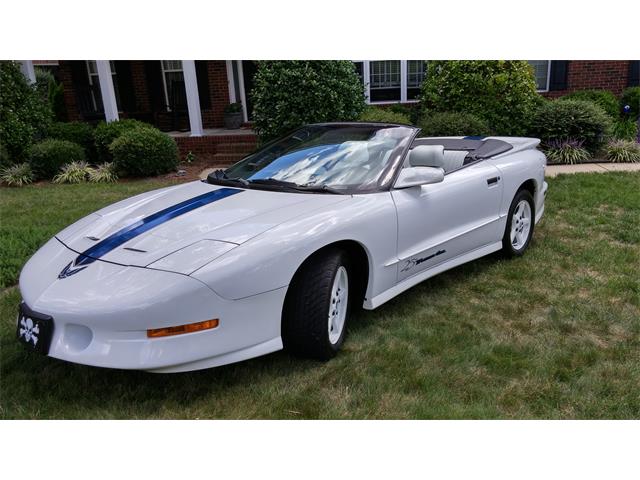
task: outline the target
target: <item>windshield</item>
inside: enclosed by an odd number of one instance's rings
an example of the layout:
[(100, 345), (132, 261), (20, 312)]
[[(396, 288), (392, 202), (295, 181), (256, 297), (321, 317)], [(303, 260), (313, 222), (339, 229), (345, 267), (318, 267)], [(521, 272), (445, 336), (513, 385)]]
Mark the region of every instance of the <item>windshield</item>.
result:
[(366, 124), (323, 124), (306, 126), (281, 139), (271, 143), (222, 172), (218, 171), (208, 179), (212, 183), (236, 181), (246, 186), (255, 185), (279, 186), (303, 190), (341, 193), (349, 191), (367, 191), (378, 190), (390, 180), (390, 172), (394, 164), (413, 137), (414, 129), (410, 127)]

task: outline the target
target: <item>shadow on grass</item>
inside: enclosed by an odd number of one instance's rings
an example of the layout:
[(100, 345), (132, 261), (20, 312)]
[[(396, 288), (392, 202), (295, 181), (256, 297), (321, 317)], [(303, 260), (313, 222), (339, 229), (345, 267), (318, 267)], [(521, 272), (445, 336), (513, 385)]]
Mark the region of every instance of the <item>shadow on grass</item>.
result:
[[(117, 370), (74, 364), (49, 357), (35, 355), (22, 349), (13, 339), (13, 330), (9, 335), (4, 328), (0, 387), (0, 414), (6, 418), (138, 418), (159, 417), (180, 418), (192, 405), (226, 396), (226, 402), (243, 402), (250, 393), (253, 402), (263, 394), (260, 390), (272, 390), (272, 396), (284, 395), (288, 388), (303, 390), (315, 373), (324, 372), (340, 359), (326, 363), (294, 357), (282, 351), (234, 364), (199, 371), (173, 374), (158, 374), (139, 371)], [(436, 294), (457, 281), (471, 280), (496, 261), (497, 256), (492, 255), (454, 269), (424, 282), (388, 302), (374, 311), (356, 310), (349, 321), (349, 335), (369, 336), (369, 330), (377, 328), (388, 316), (401, 314), (405, 307), (410, 307), (422, 297)], [(348, 363), (348, 350), (338, 355)]]

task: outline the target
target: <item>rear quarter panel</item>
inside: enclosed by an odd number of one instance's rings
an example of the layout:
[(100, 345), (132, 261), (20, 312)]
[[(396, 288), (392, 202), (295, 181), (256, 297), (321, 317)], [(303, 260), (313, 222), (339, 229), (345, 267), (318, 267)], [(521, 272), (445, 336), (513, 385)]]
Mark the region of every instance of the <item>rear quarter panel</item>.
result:
[(501, 218), (506, 219), (510, 205), (515, 195), (521, 186), (528, 180), (533, 180), (535, 185), (535, 190), (534, 199), (536, 212), (541, 209), (544, 201), (543, 189), (546, 158), (542, 152), (536, 149), (526, 150), (503, 154), (488, 160), (486, 160), (500, 170), (503, 181), (503, 191), (499, 214)]

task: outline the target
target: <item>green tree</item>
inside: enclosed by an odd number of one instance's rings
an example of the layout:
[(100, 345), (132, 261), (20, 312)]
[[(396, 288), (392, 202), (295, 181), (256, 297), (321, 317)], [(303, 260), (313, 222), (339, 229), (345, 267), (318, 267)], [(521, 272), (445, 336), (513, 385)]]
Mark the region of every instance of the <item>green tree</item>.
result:
[(17, 63), (10, 61), (0, 61), (0, 142), (6, 150), (11, 162), (15, 163), (24, 159), (29, 147), (37, 140), (43, 137), (52, 119), (51, 109), (47, 101), (43, 101), (35, 86), (29, 85), (21, 72)]
[(261, 61), (258, 65), (251, 94), (254, 106), (253, 115), (254, 127), (262, 141), (270, 140), (304, 124), (329, 121), (349, 121), (358, 119), (365, 107), (364, 89), (352, 62), (346, 61)]
[(455, 112), (471, 113), (487, 121), (494, 134), (505, 135), (523, 135), (527, 133), (531, 117), (542, 100), (537, 92), (532, 67), (525, 61), (433, 61), (428, 63), (428, 74), (421, 88), (421, 99), (424, 111)]

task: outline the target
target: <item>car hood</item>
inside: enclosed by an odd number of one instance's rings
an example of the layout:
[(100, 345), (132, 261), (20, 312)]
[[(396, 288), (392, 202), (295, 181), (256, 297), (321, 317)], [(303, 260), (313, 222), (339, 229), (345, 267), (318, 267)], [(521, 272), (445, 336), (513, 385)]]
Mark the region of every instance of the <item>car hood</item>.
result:
[[(222, 187), (198, 181), (142, 194), (107, 207), (82, 219), (61, 232), (55, 238), (79, 255), (123, 265), (158, 268), (188, 274), (202, 264), (268, 230), (288, 220), (338, 202), (347, 200), (350, 196), (323, 194), (311, 194)], [(183, 253), (177, 263), (164, 258), (180, 249)]]

